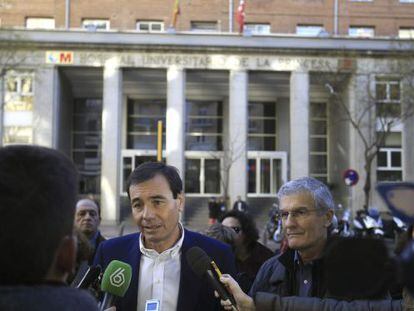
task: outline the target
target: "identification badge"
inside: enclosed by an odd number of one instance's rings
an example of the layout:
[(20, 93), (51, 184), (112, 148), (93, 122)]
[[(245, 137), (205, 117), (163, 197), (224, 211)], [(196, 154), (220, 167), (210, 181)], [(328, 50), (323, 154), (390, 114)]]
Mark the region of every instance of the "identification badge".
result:
[(145, 304), (145, 311), (160, 311), (160, 304), (159, 300), (155, 299), (149, 299), (151, 300), (147, 300)]

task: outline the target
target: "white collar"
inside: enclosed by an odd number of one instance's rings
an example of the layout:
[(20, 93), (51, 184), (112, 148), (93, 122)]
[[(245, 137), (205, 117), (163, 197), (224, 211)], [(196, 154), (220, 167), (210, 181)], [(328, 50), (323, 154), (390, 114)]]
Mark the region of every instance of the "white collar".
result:
[(147, 248), (144, 245), (143, 236), (141, 233), (139, 243), (140, 251), (143, 255), (152, 259), (160, 258), (161, 259), (169, 259), (174, 257), (178, 255), (181, 249), (183, 243), (185, 232), (182, 224), (180, 222), (178, 223), (181, 235), (180, 239), (170, 248), (164, 251), (160, 254), (156, 250)]

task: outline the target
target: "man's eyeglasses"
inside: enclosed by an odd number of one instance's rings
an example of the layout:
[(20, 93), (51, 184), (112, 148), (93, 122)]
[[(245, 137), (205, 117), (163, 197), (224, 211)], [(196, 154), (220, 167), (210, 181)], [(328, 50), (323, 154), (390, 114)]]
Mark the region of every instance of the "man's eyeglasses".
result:
[(235, 227), (230, 227), (238, 234), (241, 230), (241, 228), (237, 226), (233, 226)]
[(282, 211), (278, 213), (279, 217), (283, 220), (287, 220), (287, 219), (290, 214), (291, 218), (298, 220), (307, 218), (310, 214), (314, 212), (318, 212), (322, 210), (321, 208), (320, 208), (309, 210), (305, 208), (301, 209), (299, 209), (288, 212), (289, 211)]

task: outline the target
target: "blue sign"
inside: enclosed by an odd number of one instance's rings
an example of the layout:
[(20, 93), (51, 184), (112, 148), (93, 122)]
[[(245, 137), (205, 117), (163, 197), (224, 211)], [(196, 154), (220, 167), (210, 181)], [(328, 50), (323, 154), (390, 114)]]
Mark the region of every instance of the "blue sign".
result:
[(343, 174), (343, 178), (346, 185), (349, 186), (353, 186), (357, 184), (359, 180), (359, 176), (357, 172), (355, 170), (351, 169), (347, 169)]

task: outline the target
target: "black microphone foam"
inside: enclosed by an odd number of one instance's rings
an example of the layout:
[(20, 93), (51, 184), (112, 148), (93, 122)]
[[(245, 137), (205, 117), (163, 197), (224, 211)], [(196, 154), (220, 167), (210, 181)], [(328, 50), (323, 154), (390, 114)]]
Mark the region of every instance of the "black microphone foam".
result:
[(225, 286), (220, 281), (217, 274), (212, 266), (212, 261), (210, 257), (199, 247), (192, 247), (187, 251), (186, 256), (187, 261), (190, 267), (193, 271), (198, 277), (203, 278), (205, 275), (209, 283), (218, 293), (221, 299), (225, 300), (229, 299), (235, 308), (236, 307), (236, 303), (234, 298)]
[(209, 257), (201, 248), (197, 247), (192, 247), (187, 251), (186, 256), (187, 261), (189, 264), (191, 268), (196, 275), (201, 278), (205, 274), (208, 269), (211, 269), (211, 260)]

